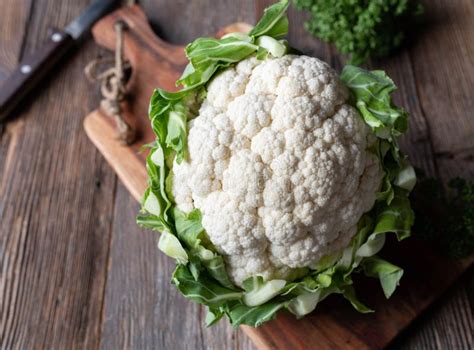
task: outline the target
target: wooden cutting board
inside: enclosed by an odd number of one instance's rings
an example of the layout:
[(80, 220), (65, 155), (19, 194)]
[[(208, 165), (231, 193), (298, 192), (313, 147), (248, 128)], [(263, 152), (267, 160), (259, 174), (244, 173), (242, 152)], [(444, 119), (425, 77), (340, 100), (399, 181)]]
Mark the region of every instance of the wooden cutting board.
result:
[[(422, 242), (415, 239), (410, 239), (398, 244), (389, 241), (383, 255), (406, 270), (399, 288), (390, 300), (386, 300), (377, 281), (364, 279), (363, 283), (356, 283), (358, 294), (363, 301), (376, 310), (374, 314), (360, 314), (353, 310), (349, 303), (337, 296), (331, 296), (310, 315), (302, 320), (296, 320), (291, 314), (281, 314), (274, 320), (257, 329), (242, 325), (243, 330), (260, 349), (378, 349), (386, 346), (452, 284), (473, 262), (474, 258), (455, 262), (449, 261), (439, 256)], [(187, 62), (184, 56), (183, 47), (169, 44), (156, 36), (149, 26), (145, 15), (138, 6), (120, 9), (99, 21), (93, 28), (94, 39), (101, 46), (113, 50), (115, 45), (114, 23), (118, 20), (124, 20), (128, 26), (124, 39), (124, 54), (131, 64), (133, 71), (127, 87), (130, 94), (125, 117), (136, 127), (139, 137), (135, 144), (129, 147), (122, 145), (116, 138), (114, 125), (110, 118), (97, 109), (85, 117), (84, 126), (87, 134), (117, 173), (134, 198), (140, 199), (146, 187), (147, 176), (144, 164), (146, 153), (140, 153), (140, 147), (154, 139), (147, 116), (148, 102), (154, 88), (161, 87), (170, 90), (176, 89), (174, 83)], [(218, 35), (233, 31), (246, 31), (250, 27), (244, 23), (237, 23), (223, 29)]]

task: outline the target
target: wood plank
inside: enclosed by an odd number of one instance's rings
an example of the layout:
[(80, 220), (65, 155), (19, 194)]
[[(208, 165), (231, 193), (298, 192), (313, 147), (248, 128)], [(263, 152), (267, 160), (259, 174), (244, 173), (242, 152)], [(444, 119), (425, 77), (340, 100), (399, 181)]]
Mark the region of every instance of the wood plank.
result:
[(410, 52), (410, 58), (414, 68), (413, 73), (416, 78), (416, 86), (420, 99), (420, 106), (427, 117), (440, 177), (446, 181), (456, 176), (463, 176), (467, 178), (474, 178), (474, 126), (473, 117), (474, 101), (473, 97), (474, 81), (474, 20), (474, 2), (467, 0), (458, 0), (450, 2), (434, 1), (427, 4), (427, 15), (433, 23), (431, 27), (417, 43)]
[[(467, 24), (472, 16), (472, 3), (459, 1), (455, 2), (426, 2), (427, 17), (433, 24), (427, 28), (409, 49), (394, 57), (380, 62), (382, 68), (387, 70), (400, 87), (396, 97), (411, 113), (412, 118), (409, 133), (402, 141), (402, 147), (407, 150), (414, 163), (425, 171), (428, 175), (447, 180), (455, 176), (463, 176), (467, 178), (474, 178), (472, 162), (469, 158), (469, 142), (466, 142), (466, 134), (472, 133), (472, 122), (467, 121), (471, 112), (457, 108), (457, 113), (450, 113), (448, 118), (445, 109), (451, 105), (442, 95), (447, 96), (455, 90), (460, 98), (460, 106), (470, 101), (465, 83), (458, 87), (457, 82), (468, 79), (473, 73), (465, 75), (465, 69), (472, 69), (472, 64), (467, 64), (471, 56), (465, 54), (466, 47), (472, 47), (472, 41), (467, 33), (472, 33)], [(446, 294), (446, 301), (431, 308), (430, 312), (406, 332), (404, 341), (399, 341), (394, 344), (394, 348), (469, 348), (473, 343), (472, 335), (474, 331), (472, 307), (461, 307), (470, 303), (464, 285), (474, 278), (471, 273), (467, 278), (456, 286), (457, 290), (452, 290)], [(459, 56), (455, 61), (461, 61), (463, 69), (450, 69), (447, 76), (437, 78), (438, 71), (450, 66), (452, 58), (444, 56)], [(454, 10), (457, 14), (455, 21), (444, 15)], [(425, 80), (420, 80), (419, 69), (426, 73)], [(454, 140), (461, 142), (463, 146), (448, 144)], [(441, 124), (451, 119), (450, 129)], [(405, 59), (409, 64), (400, 64), (399, 59)], [(465, 34), (463, 38), (456, 38), (460, 32)], [(457, 47), (452, 47), (452, 42), (458, 42)], [(443, 149), (453, 149), (446, 153)], [(474, 86), (471, 82), (471, 91)], [(448, 23), (456, 27), (452, 28)], [(438, 92), (429, 91), (434, 89)]]
[(473, 336), (472, 329), (473, 318), (468, 315), (471, 309), (466, 288), (470, 280), (474, 281), (472, 271), (470, 271), (443, 296), (442, 300), (436, 303), (421, 317), (395, 341), (389, 349), (472, 349), (473, 341)]
[(469, 153), (472, 157), (474, 150), (474, 125), (472, 117), (472, 113), (474, 106), (473, 94), (474, 80), (474, 20), (474, 2), (469, 0), (443, 1), (438, 0), (426, 2), (426, 15), (433, 23), (417, 41), (410, 52), (410, 57), (413, 63), (415, 77), (422, 109), (429, 119), (431, 134), (436, 153), (459, 154), (470, 166), (474, 160), (465, 158)]
[[(24, 38), (26, 25), (31, 5), (29, 1), (23, 0), (22, 6), (18, 6), (18, 1), (12, 0), (0, 2), (0, 13), (4, 14), (0, 23), (0, 86), (1, 87), (9, 72), (13, 70), (20, 58), (22, 53), (22, 43)], [(7, 150), (12, 149), (9, 143), (16, 141), (10, 137), (16, 133), (11, 130), (7, 130), (7, 126), (0, 124), (0, 185), (2, 182), (3, 174), (5, 169), (11, 160), (10, 154)], [(3, 202), (0, 198), (0, 211)]]
[[(90, 41), (57, 68), (25, 104), (15, 120), (7, 124), (1, 141), (8, 140), (8, 146), (0, 148), (2, 163), (0, 194), (0, 256), (1, 260), (0, 289), (0, 348), (96, 348), (99, 342), (102, 303), (105, 281), (105, 266), (107, 261), (116, 177), (83, 133), (81, 119), (85, 111), (98, 104), (98, 100), (89, 93), (91, 87), (84, 81), (83, 66), (99, 52)], [(27, 39), (24, 45), (26, 54), (32, 52), (46, 36), (49, 25), (63, 26), (80, 12), (89, 1), (42, 1), (32, 2), (33, 7), (27, 27)], [(19, 17), (16, 23), (20, 30), (11, 39), (21, 41), (23, 23)], [(1, 23), (6, 19), (3, 12)]]
[(185, 45), (198, 37), (207, 36), (213, 36), (222, 28), (232, 23), (241, 22), (254, 23), (256, 18), (254, 7), (256, 2), (251, 0), (242, 0), (238, 1), (228, 0), (215, 1), (209, 0), (194, 1), (182, 0), (141, 0), (139, 3), (144, 10), (156, 34), (165, 41), (174, 44)]
[[(135, 222), (135, 216), (138, 211), (138, 205), (127, 193), (122, 186), (118, 186), (115, 208), (111, 254), (105, 299), (105, 309), (101, 348), (105, 349), (126, 348), (140, 349), (144, 348), (173, 349), (183, 348), (196, 349), (253, 349), (252, 341), (239, 330), (233, 330), (225, 321), (207, 330), (203, 325), (205, 314), (201, 307), (184, 299), (168, 282), (175, 263), (159, 252), (156, 246), (156, 233), (138, 228)], [(140, 2), (154, 23), (160, 23), (159, 31), (163, 37), (174, 43), (185, 43), (200, 35), (212, 35), (223, 26), (233, 22), (243, 20), (253, 22), (253, 7), (249, 1), (239, 2), (230, 1), (208, 2), (204, 5), (200, 2), (154, 0)], [(132, 102), (133, 107), (141, 113), (146, 113), (149, 93), (135, 96), (144, 97), (144, 102)]]
[[(30, 7), (30, 3), (25, 3), (19, 8), (14, 1), (5, 1), (0, 3), (0, 12), (8, 16), (0, 21), (0, 66), (0, 88), (2, 84), (2, 80), (6, 78), (8, 73), (15, 67), (21, 56), (22, 43), (24, 38), (24, 29), (27, 24)], [(18, 135), (24, 124), (18, 121), (18, 123), (6, 125), (0, 123), (0, 194), (5, 193), (6, 171), (12, 167), (14, 151), (18, 141)], [(7, 309), (7, 301), (13, 299), (7, 293), (6, 286), (7, 276), (12, 277), (13, 271), (12, 265), (7, 266), (6, 257), (7, 236), (1, 229), (4, 225), (0, 225), (0, 328), (0, 338), (1, 346), (5, 348), (6, 337), (11, 334), (7, 333), (7, 324), (8, 320)], [(0, 195), (0, 218), (2, 218), (6, 206), (6, 202), (3, 195)], [(9, 290), (10, 295), (17, 288), (13, 287)], [(11, 258), (17, 254), (11, 254)], [(19, 26), (23, 30), (18, 30)], [(0, 220), (2, 224), (4, 220)]]
[[(474, 5), (471, 0), (447, 1), (425, 1), (428, 28), (422, 32), (408, 52), (412, 68), (411, 74), (416, 89), (413, 95), (417, 96), (417, 113), (423, 113), (426, 126), (426, 134), (430, 140), (436, 172), (426, 171), (431, 175), (435, 175), (445, 181), (457, 176), (474, 179), (474, 161), (473, 157), (474, 127), (472, 116), (472, 91), (474, 87), (473, 59), (474, 43), (472, 36), (474, 32), (474, 24), (472, 20), (474, 12)], [(474, 297), (470, 296), (468, 284), (474, 282), (474, 276), (471, 269), (470, 273), (447, 294), (444, 303), (437, 303), (426, 316), (407, 331), (406, 340), (398, 342), (393, 347), (412, 348), (462, 349), (474, 347), (474, 321)], [(415, 140), (410, 139), (410, 145), (414, 141), (417, 149), (421, 147)], [(419, 160), (423, 161), (423, 153), (419, 152)]]
[(13, 69), (21, 58), (25, 32), (31, 7), (31, 0), (7, 0), (0, 2), (0, 13), (2, 17), (0, 24), (0, 87), (2, 82)]
[(143, 160), (137, 152), (130, 147), (123, 145), (115, 135), (115, 126), (109, 117), (99, 111), (95, 111), (88, 115), (84, 122), (84, 127), (87, 134), (97, 148), (109, 163), (117, 174), (134, 199), (139, 202), (141, 199), (146, 189), (147, 177), (146, 169), (143, 165)]
[[(445, 181), (457, 176), (474, 179), (474, 125), (472, 116), (474, 80), (473, 56), (474, 52), (474, 23), (472, 19), (474, 15), (474, 2), (467, 0), (454, 1), (425, 1), (427, 28), (421, 32), (409, 51), (419, 108), (426, 120), (427, 133), (430, 137), (437, 176)], [(474, 347), (474, 295), (472, 291), (474, 276), (472, 269), (463, 279), (447, 293), (442, 303), (437, 303), (423, 318), (407, 331), (405, 339), (394, 344), (394, 348), (466, 349)]]

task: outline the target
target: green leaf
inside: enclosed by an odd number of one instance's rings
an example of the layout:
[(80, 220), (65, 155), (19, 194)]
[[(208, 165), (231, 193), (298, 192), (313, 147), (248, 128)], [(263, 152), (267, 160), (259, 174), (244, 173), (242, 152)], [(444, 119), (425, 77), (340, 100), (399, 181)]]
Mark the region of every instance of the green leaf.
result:
[(414, 168), (409, 164), (404, 164), (403, 168), (400, 169), (394, 181), (394, 185), (406, 190), (409, 191), (413, 190), (414, 187), (416, 183), (416, 176)]
[(250, 306), (256, 306), (261, 305), (278, 295), (279, 295), (286, 285), (286, 280), (281, 280), (275, 279), (263, 283), (259, 283), (255, 285), (248, 291), (244, 294), (243, 299), (245, 305)]
[(351, 304), (358, 312), (365, 313), (371, 313), (375, 311), (371, 309), (370, 309), (357, 299), (353, 286), (345, 286), (343, 289), (342, 294)]
[(368, 241), (368, 237), (372, 234), (374, 225), (374, 221), (372, 217), (368, 214), (364, 214), (361, 218), (358, 223), (357, 234), (352, 240), (352, 254), (356, 256), (357, 252), (364, 243)]
[(387, 299), (392, 295), (398, 285), (400, 280), (403, 275), (403, 270), (400, 268), (376, 256), (374, 256), (363, 260), (361, 265), (363, 268), (365, 274), (370, 277), (375, 277), (379, 278), (382, 288)]
[(257, 43), (260, 47), (264, 49), (274, 57), (278, 58), (284, 56), (287, 52), (288, 49), (284, 42), (281, 42), (271, 37), (264, 35), (266, 36), (262, 36), (257, 39)]
[(187, 264), (188, 260), (188, 255), (182, 246), (180, 242), (177, 237), (167, 231), (163, 231), (160, 236), (158, 244), (158, 248), (164, 253), (168, 256), (173, 258), (180, 264)]
[(198, 208), (187, 214), (184, 213), (176, 207), (173, 208), (173, 213), (176, 231), (179, 239), (183, 241), (190, 250), (190, 253), (198, 259), (202, 265), (206, 268), (211, 277), (220, 283), (225, 287), (230, 288), (234, 287), (226, 271), (223, 257), (204, 247), (206, 246), (212, 246), (201, 224), (202, 215)]
[(399, 150), (396, 139), (399, 135), (407, 130), (408, 122), (408, 114), (402, 109), (394, 106), (391, 99), (391, 93), (397, 88), (392, 80), (382, 71), (368, 71), (358, 67), (347, 65), (341, 73), (341, 79), (350, 90), (352, 97), (352, 102), (357, 108), (365, 121), (379, 137), (377, 153), (386, 174), (383, 180), (383, 185), (378, 197), (375, 228), (374, 233), (396, 232), (398, 239), (408, 238), (414, 219), (414, 215), (408, 197), (409, 192), (413, 187), (416, 181), (416, 177), (413, 170)]
[(338, 251), (336, 252), (322, 257), (318, 262), (311, 266), (311, 269), (318, 271), (322, 271), (327, 269), (331, 267), (341, 258), (342, 254), (342, 252)]
[(184, 296), (194, 301), (208, 306), (217, 307), (223, 305), (228, 301), (235, 300), (240, 300), (242, 296), (242, 293), (235, 290), (224, 287), (212, 279), (207, 277), (201, 273), (196, 281), (186, 265), (178, 265), (172, 276), (172, 281)]
[(286, 15), (286, 12), (289, 6), (289, 0), (283, 0), (265, 9), (262, 17), (260, 20), (250, 32), (249, 35), (256, 37), (264, 35), (270, 36), (276, 38), (286, 35), (288, 31), (288, 19)]
[(299, 318), (306, 315), (313, 311), (319, 303), (325, 299), (328, 296), (334, 293), (339, 293), (338, 287), (332, 286), (328, 288), (320, 288), (315, 291), (311, 292), (304, 292), (299, 295), (291, 300), (288, 305), (288, 310)]
[(254, 327), (257, 327), (266, 322), (275, 318), (277, 312), (286, 306), (288, 302), (285, 300), (278, 300), (276, 299), (261, 305), (255, 307), (251, 307), (241, 304), (236, 304), (230, 308), (230, 309), (227, 313), (231, 323), (235, 327), (244, 324)]
[(246, 292), (250, 292), (254, 290), (258, 289), (262, 286), (264, 282), (263, 277), (259, 276), (252, 276), (254, 277), (250, 277), (243, 281), (243, 287)]
[(229, 36), (220, 39), (210, 38), (199, 38), (197, 39), (186, 47), (186, 54), (195, 70), (207, 65), (211, 62), (225, 62), (230, 63), (239, 62), (249, 55), (256, 51), (258, 47), (250, 41), (244, 40), (234, 36)]
[(158, 217), (162, 215), (164, 210), (164, 205), (163, 201), (161, 201), (159, 196), (157, 196), (151, 191), (150, 191), (144, 201), (143, 205), (143, 209), (149, 213), (153, 215)]
[(385, 234), (383, 233), (375, 233), (371, 235), (370, 235), (366, 242), (360, 246), (356, 252), (356, 256), (361, 258), (368, 257), (372, 256), (378, 253), (383, 247), (385, 243)]
[(340, 78), (350, 90), (356, 102), (356, 105), (367, 124), (372, 127), (378, 136), (384, 139), (390, 139), (399, 135), (407, 130), (408, 122), (408, 113), (402, 109), (396, 107), (392, 104), (390, 94), (397, 88), (392, 80), (382, 71), (368, 71), (356, 66), (346, 65), (342, 72)]
[(189, 255), (189, 262), (187, 265), (189, 269), (189, 271), (195, 280), (198, 281), (202, 271), (203, 271), (203, 267), (201, 262), (199, 258), (193, 255)]
[(148, 212), (153, 215), (160, 217), (170, 232), (169, 210), (171, 206), (171, 202), (168, 197), (165, 184), (168, 173), (168, 169), (164, 161), (165, 155), (162, 147), (159, 143), (149, 154), (146, 161), (149, 178), (149, 187), (144, 196), (143, 201), (143, 210)]
[(204, 229), (201, 223), (202, 215), (199, 209), (195, 209), (187, 214), (184, 213), (176, 207), (173, 207), (173, 215), (177, 234), (180, 240), (184, 241), (189, 249), (197, 247), (203, 239), (204, 233)]
[(332, 278), (331, 274), (323, 273), (321, 273), (316, 276), (317, 280), (317, 282), (322, 286), (320, 287), (326, 288), (330, 286), (332, 282)]
[(223, 257), (217, 254), (214, 254), (213, 258), (209, 260), (203, 260), (203, 264), (206, 268), (210, 275), (212, 277), (222, 285), (228, 288), (235, 288), (228, 275), (226, 270), (224, 261)]
[(139, 214), (136, 219), (138, 224), (142, 227), (160, 232), (161, 232), (167, 229), (165, 222), (164, 224), (162, 218), (153, 215), (143, 214)]
[(167, 129), (167, 133), (165, 141), (167, 147), (171, 148), (176, 151), (179, 158), (177, 161), (180, 162), (185, 158), (187, 133), (187, 116), (186, 111), (184, 107), (180, 105), (176, 105), (174, 109), (169, 113), (168, 118)]
[(398, 239), (401, 240), (407, 238), (410, 234), (411, 228), (414, 222), (414, 213), (411, 207), (407, 191), (397, 188), (395, 191), (395, 195), (393, 200), (390, 205), (384, 205), (378, 208), (377, 213), (374, 231), (375, 234), (392, 232), (396, 234)]
[(209, 327), (213, 325), (219, 321), (224, 315), (224, 312), (217, 308), (209, 307), (207, 307), (207, 312), (206, 316), (205, 321), (206, 326)]
[(182, 85), (188, 90), (198, 87), (208, 82), (212, 76), (216, 73), (218, 69), (227, 67), (232, 64), (239, 62), (252, 54), (258, 50), (258, 46), (250, 42), (241, 40), (236, 37), (227, 37), (222, 39), (206, 38), (199, 38), (186, 47), (186, 54), (190, 61), (192, 68), (188, 68), (177, 82), (177, 85)]
[(149, 113), (153, 130), (157, 136), (157, 140), (162, 149), (165, 159), (170, 157), (173, 150), (176, 154), (176, 159), (178, 164), (186, 158), (187, 136), (187, 121), (193, 118), (196, 112), (196, 104), (200, 104), (201, 94), (200, 90), (194, 91), (183, 91), (175, 93), (170, 93), (160, 89), (156, 89), (152, 96), (149, 109)]
[[(198, 38), (187, 46), (185, 50), (187, 56), (190, 62), (176, 84), (184, 87), (183, 91), (189, 91), (204, 85), (220, 70), (228, 67), (232, 64), (239, 62), (253, 54), (259, 52), (256, 57), (263, 58), (262, 51), (263, 47), (275, 57), (281, 57), (287, 50), (286, 44), (274, 40), (287, 34), (288, 30), (288, 20), (286, 15), (286, 11), (289, 5), (289, 1), (285, 0), (268, 7), (262, 18), (248, 35), (240, 33), (232, 33), (225, 36), (220, 39), (210, 38)], [(258, 38), (264, 36), (262, 48), (258, 42)]]

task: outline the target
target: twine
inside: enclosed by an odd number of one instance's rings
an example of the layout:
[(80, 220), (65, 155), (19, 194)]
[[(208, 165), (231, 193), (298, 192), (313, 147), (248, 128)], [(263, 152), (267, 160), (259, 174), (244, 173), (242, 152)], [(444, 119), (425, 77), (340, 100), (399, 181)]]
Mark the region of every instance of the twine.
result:
[[(123, 55), (123, 31), (127, 28), (125, 22), (121, 21), (117, 21), (114, 26), (116, 34), (116, 40), (115, 59), (107, 58), (98, 58), (90, 62), (85, 69), (85, 76), (92, 82), (100, 81), (100, 90), (103, 98), (100, 103), (100, 106), (103, 111), (114, 119), (116, 126), (117, 138), (124, 144), (128, 145), (132, 144), (135, 138), (135, 132), (131, 126), (126, 122), (123, 116), (123, 110), (120, 103), (125, 100), (126, 94), (126, 86), (127, 78), (126, 73), (130, 68), (129, 62), (124, 60)], [(112, 64), (114, 62), (114, 67), (109, 68), (100, 73), (97, 73), (99, 66)]]

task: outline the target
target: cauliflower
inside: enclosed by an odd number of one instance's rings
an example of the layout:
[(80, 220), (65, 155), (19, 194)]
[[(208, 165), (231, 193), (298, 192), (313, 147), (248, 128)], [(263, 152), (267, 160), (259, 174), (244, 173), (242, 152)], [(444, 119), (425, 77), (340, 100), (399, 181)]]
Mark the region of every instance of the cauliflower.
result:
[(288, 278), (293, 269), (314, 265), (322, 257), (335, 252), (346, 246), (357, 231), (357, 224), (363, 214), (372, 208), (383, 174), (378, 157), (368, 149), (374, 145), (375, 137), (355, 108), (347, 104), (348, 92), (335, 72), (325, 63), (315, 58), (304, 56), (287, 55), (280, 58), (259, 61), (254, 56), (244, 60), (215, 77), (208, 86), (207, 97), (202, 103), (198, 116), (190, 122), (188, 138), (189, 159), (173, 166), (174, 177), (172, 190), (176, 204), (185, 213), (197, 208), (202, 212), (202, 224), (212, 242), (225, 259), (229, 275), (235, 284), (241, 286), (247, 278), (258, 275), (267, 280)]
[(158, 248), (178, 262), (171, 280), (183, 295), (207, 307), (206, 324), (211, 325), (225, 315), (235, 327), (241, 324), (257, 326), (273, 318), (279, 310), (286, 309), (300, 317), (309, 313), (327, 296), (334, 293), (341, 294), (360, 312), (372, 312), (357, 299), (351, 274), (358, 272), (378, 279), (387, 298), (392, 295), (404, 271), (376, 255), (384, 246), (386, 234), (394, 233), (399, 240), (409, 237), (414, 218), (408, 196), (415, 183), (414, 171), (398, 147), (397, 139), (408, 128), (408, 113), (392, 104), (390, 94), (395, 88), (393, 81), (382, 71), (368, 71), (352, 66), (345, 66), (340, 76), (325, 63), (315, 58), (290, 53), (291, 49), (281, 37), (286, 34), (288, 0), (283, 0), (266, 9), (262, 18), (248, 34), (232, 33), (219, 39), (199, 38), (185, 48), (189, 62), (177, 84), (183, 88), (175, 93), (157, 88), (151, 98), (149, 113), (156, 139), (147, 158), (149, 184), (137, 222), (143, 226), (160, 232)]

